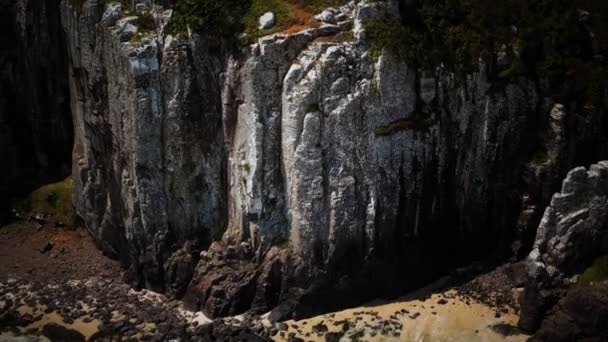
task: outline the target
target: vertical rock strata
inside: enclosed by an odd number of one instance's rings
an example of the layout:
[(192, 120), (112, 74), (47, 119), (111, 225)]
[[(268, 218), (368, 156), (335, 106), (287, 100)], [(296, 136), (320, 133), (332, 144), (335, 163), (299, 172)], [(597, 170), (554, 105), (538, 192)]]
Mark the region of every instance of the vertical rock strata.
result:
[(226, 218), (225, 174), (221, 108), (220, 79), (222, 46), (199, 37), (185, 42), (163, 33), (169, 16), (154, 5), (145, 10), (155, 14), (156, 30), (149, 32), (138, 32), (137, 24), (139, 17), (115, 2), (105, 7), (95, 1), (87, 1), (76, 9), (70, 1), (65, 1), (62, 8), (63, 24), (69, 39), (71, 67), (72, 104), (75, 120), (75, 138), (73, 172), (77, 195), (76, 206), (91, 232), (106, 251), (119, 256), (131, 269), (131, 273), (142, 286), (163, 289), (166, 274), (180, 258), (170, 257), (175, 252), (184, 249), (190, 253), (199, 250), (221, 236)]
[[(442, 68), (424, 73), (384, 53), (367, 51), (364, 22), (400, 15), (395, 2), (360, 1), (337, 8), (331, 21), (300, 32), (263, 37), (250, 46), (237, 49), (220, 40), (194, 34), (187, 38), (170, 33), (167, 26), (172, 12), (151, 1), (135, 9), (117, 4), (90, 0), (62, 3), (62, 20), (69, 44), (71, 96), (75, 127), (73, 171), (77, 197), (76, 207), (102, 248), (120, 257), (139, 285), (167, 290), (214, 315), (236, 314), (251, 308), (262, 312), (282, 303), (291, 303), (302, 315), (324, 309), (312, 303), (342, 293), (333, 303), (341, 305), (370, 296), (395, 294), (424, 283), (454, 264), (509, 247), (507, 243), (535, 225), (559, 173), (546, 171), (557, 165), (562, 169), (574, 163), (573, 153), (596, 135), (590, 127), (605, 127), (600, 107), (566, 137), (562, 133), (565, 119), (578, 116), (543, 98), (534, 82), (523, 77), (500, 85), (490, 82), (484, 65), (460, 82)], [(138, 24), (145, 12), (154, 16), (155, 29)], [(521, 233), (511, 230), (519, 214)], [(351, 296), (347, 289), (364, 289)]]

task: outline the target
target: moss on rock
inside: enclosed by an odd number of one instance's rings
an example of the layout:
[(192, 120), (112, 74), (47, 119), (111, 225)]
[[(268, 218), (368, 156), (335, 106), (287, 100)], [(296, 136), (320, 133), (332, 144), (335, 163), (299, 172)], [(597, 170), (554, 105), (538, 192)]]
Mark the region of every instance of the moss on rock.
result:
[(70, 177), (60, 182), (46, 185), (39, 188), (34, 191), (24, 200), (18, 206), (18, 210), (32, 216), (42, 216), (51, 221), (66, 224), (73, 224), (75, 219), (75, 211), (73, 206), (72, 195), (74, 186), (72, 178)]
[(577, 286), (584, 286), (603, 281), (608, 279), (608, 256), (601, 256), (594, 261), (591, 266), (586, 269), (584, 273), (580, 275), (577, 282)]

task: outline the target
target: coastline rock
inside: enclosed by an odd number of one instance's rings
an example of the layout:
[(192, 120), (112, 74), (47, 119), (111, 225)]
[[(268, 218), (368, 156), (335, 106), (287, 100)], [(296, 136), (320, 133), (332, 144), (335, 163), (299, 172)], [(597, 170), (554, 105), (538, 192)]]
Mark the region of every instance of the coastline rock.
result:
[(604, 282), (599, 284), (573, 288), (548, 312), (539, 329), (536, 333), (530, 340), (531, 342), (552, 341), (556, 342), (577, 341), (603, 341), (608, 339), (608, 282)]
[(573, 277), (583, 272), (588, 265), (597, 257), (608, 253), (608, 182), (608, 160), (590, 166), (588, 170), (582, 167), (576, 168), (569, 172), (562, 185), (561, 192), (555, 194), (540, 223), (533, 249), (527, 259), (527, 280), (521, 304), (522, 308), (519, 326), (529, 331), (534, 331), (542, 321), (545, 312), (553, 306), (574, 281)]
[[(133, 284), (179, 296), (184, 292), (188, 302), (214, 316), (276, 308), (274, 317), (303, 316), (381, 296), (395, 296), (431, 281), (454, 266), (492, 254), (509, 255), (514, 234), (519, 241), (518, 253), (528, 252), (542, 209), (567, 168), (607, 151), (603, 144), (586, 148), (605, 132), (605, 107), (583, 114), (551, 101), (533, 79), (521, 77), (493, 83), (491, 65), (481, 64), (461, 81), (441, 66), (428, 74), (385, 53), (370, 52), (365, 23), (401, 16), (398, 1), (360, 1), (341, 6), (329, 23), (288, 34), (279, 33), (260, 38), (251, 45), (238, 47), (225, 40), (194, 33), (173, 35), (167, 27), (173, 14), (165, 2), (146, 1), (147, 9), (159, 27), (141, 29), (139, 17), (114, 5), (88, 0), (61, 2), (61, 17), (69, 55), (71, 98), (75, 132), (73, 167), (77, 211), (103, 251), (122, 260)], [(352, 32), (352, 39), (333, 39)]]

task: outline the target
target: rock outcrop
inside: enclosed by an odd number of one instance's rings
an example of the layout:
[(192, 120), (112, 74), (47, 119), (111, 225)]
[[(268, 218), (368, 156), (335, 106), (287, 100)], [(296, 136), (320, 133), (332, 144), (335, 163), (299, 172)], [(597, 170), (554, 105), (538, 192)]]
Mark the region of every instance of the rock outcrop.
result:
[(12, 198), (25, 195), (38, 186), (65, 178), (70, 171), (72, 136), (68, 79), (67, 74), (68, 62), (64, 37), (61, 27), (59, 11), (59, 0), (22, 0), (18, 1), (2, 0), (0, 4), (0, 40), (2, 47), (0, 54), (0, 156), (2, 166), (0, 170), (0, 224), (7, 218)]
[[(460, 81), (444, 68), (425, 72), (392, 57), (388, 51), (371, 51), (366, 43), (366, 22), (400, 16), (397, 1), (357, 1), (321, 13), (318, 27), (263, 37), (247, 47), (236, 47), (223, 40), (196, 34), (173, 34), (168, 27), (173, 12), (156, 1), (146, 1), (127, 9), (120, 3), (63, 1), (62, 20), (69, 46), (71, 97), (75, 131), (73, 166), (77, 210), (102, 248), (122, 259), (136, 284), (185, 295), (188, 302), (214, 316), (236, 314), (251, 308), (261, 312), (274, 308), (304, 316), (363, 300), (365, 296), (392, 296), (431, 280), (452, 266), (492, 253), (509, 253), (513, 238), (531, 246), (530, 231), (536, 227), (556, 183), (577, 162), (576, 152), (588, 146), (606, 126), (604, 107), (583, 114), (550, 100), (533, 80), (521, 77), (500, 84), (492, 81), (486, 64)], [(584, 157), (593, 158), (608, 150), (602, 143)]]
[(593, 165), (587, 170), (583, 167), (578, 167), (569, 172), (563, 183), (561, 192), (555, 194), (540, 223), (533, 249), (527, 259), (528, 279), (522, 301), (522, 312), (520, 324), (523, 328), (532, 331), (538, 327), (547, 311), (551, 308), (571, 284), (576, 283), (576, 278), (596, 257), (608, 253), (608, 161), (603, 161)]
[(537, 332), (530, 340), (532, 342), (540, 342), (549, 341), (556, 342), (579, 341), (604, 341), (608, 339), (608, 282), (604, 282), (599, 284), (574, 288), (568, 292), (566, 296), (558, 302), (556, 306), (549, 311), (540, 328)]

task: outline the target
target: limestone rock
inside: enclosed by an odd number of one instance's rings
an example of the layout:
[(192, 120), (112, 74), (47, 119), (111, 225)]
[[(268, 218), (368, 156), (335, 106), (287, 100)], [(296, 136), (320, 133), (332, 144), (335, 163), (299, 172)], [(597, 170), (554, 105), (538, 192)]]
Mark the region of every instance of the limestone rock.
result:
[[(225, 216), (223, 134), (221, 127), (220, 69), (223, 62), (222, 43), (196, 37), (184, 42), (170, 35), (163, 39), (156, 32), (140, 42), (127, 41), (137, 30), (137, 17), (113, 18), (117, 25), (100, 30), (96, 29), (103, 8), (94, 1), (84, 1), (80, 9), (73, 8), (70, 0), (62, 3), (62, 23), (66, 32), (70, 57), (75, 135), (73, 169), (76, 192), (75, 206), (90, 232), (105, 251), (118, 257), (130, 269), (131, 279), (139, 285), (162, 290), (165, 286), (165, 273), (182, 283), (187, 273), (179, 271), (169, 259), (186, 242), (190, 243), (193, 251), (204, 249), (223, 232)], [(120, 15), (118, 11), (108, 14), (113, 8), (109, 5), (105, 12), (108, 17)]]
[(537, 231), (536, 239), (532, 250), (527, 259), (528, 278), (521, 304), (520, 327), (533, 332), (541, 322), (544, 315), (560, 298), (564, 289), (570, 286), (572, 277), (583, 272), (593, 259), (608, 252), (608, 171), (608, 161), (602, 161), (590, 166), (588, 170), (583, 167), (578, 167), (570, 171), (563, 182), (561, 192), (555, 194), (545, 212)]
[(116, 25), (119, 19), (123, 18), (123, 11), (122, 4), (118, 3), (109, 3), (106, 7), (101, 19), (101, 24), (106, 27), (110, 27)]
[(323, 11), (319, 14), (315, 16), (316, 21), (332, 24), (336, 24), (337, 20), (336, 16), (338, 12), (336, 9), (332, 8), (328, 8)]
[[(128, 38), (138, 31), (136, 20), (87, 0), (77, 12), (69, 0), (62, 3), (62, 20), (69, 48), (75, 135), (73, 164), (77, 211), (103, 249), (121, 258), (136, 284), (180, 294), (194, 264), (193, 278), (186, 291), (187, 301), (215, 316), (273, 309), (278, 304), (274, 317), (309, 315), (326, 308), (313, 303), (351, 305), (378, 295), (400, 295), (404, 289), (422, 285), (455, 262), (454, 255), (470, 260), (511, 247), (506, 244), (520, 215), (524, 247), (528, 228), (537, 224), (537, 209), (547, 206), (554, 185), (575, 162), (575, 154), (604, 133), (601, 109), (588, 115), (566, 135), (566, 124), (577, 116), (545, 98), (535, 81), (523, 77), (494, 85), (485, 64), (461, 81), (440, 67), (425, 76), (405, 62), (371, 54), (366, 48), (365, 22), (400, 16), (398, 1), (357, 1), (332, 10), (322, 25), (289, 34), (273, 34), (237, 51), (223, 39), (198, 36), (173, 36), (166, 27), (173, 13), (156, 2), (149, 7), (162, 26), (141, 40)], [(345, 30), (352, 29), (355, 39), (334, 39)], [(559, 277), (561, 265), (549, 270)], [(97, 25), (106, 12), (107, 25)], [(568, 244), (556, 250), (567, 252)], [(602, 144), (596, 153), (607, 150)]]
[(265, 12), (259, 19), (259, 29), (268, 29), (274, 26), (275, 24), (275, 17), (274, 13), (270, 12)]
[(569, 172), (563, 183), (561, 192), (554, 195), (550, 205), (546, 210), (537, 232), (537, 236), (533, 249), (528, 258), (528, 262), (531, 266), (529, 275), (534, 278), (549, 276), (548, 282), (555, 284), (583, 270), (586, 265), (603, 251), (608, 251), (608, 199), (608, 161), (603, 161), (593, 165), (587, 170), (581, 166)]

